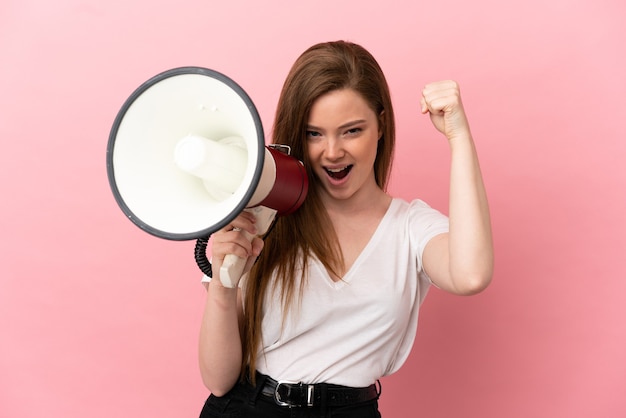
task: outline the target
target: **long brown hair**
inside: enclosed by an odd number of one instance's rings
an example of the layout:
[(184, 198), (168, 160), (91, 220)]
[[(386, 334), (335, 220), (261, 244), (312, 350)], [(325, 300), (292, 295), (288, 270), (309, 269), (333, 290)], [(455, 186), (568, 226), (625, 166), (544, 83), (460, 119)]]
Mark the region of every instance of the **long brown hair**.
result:
[(306, 131), (310, 110), (314, 102), (321, 96), (331, 91), (341, 89), (351, 89), (360, 94), (379, 117), (379, 125), (383, 134), (378, 143), (377, 157), (374, 164), (375, 180), (382, 189), (386, 189), (393, 158), (395, 139), (395, 128), (394, 115), (388, 86), (380, 66), (369, 52), (359, 45), (344, 41), (335, 41), (315, 45), (306, 50), (295, 62), (286, 79), (279, 100), (273, 128), (272, 143), (290, 145), (292, 156), (304, 162), (309, 180), (309, 190), (303, 205), (293, 214), (277, 219), (271, 231), (265, 239), (265, 246), (245, 283), (244, 290), (244, 311), (242, 377), (248, 369), (253, 380), (261, 338), (261, 325), (265, 295), (271, 289), (281, 289), (281, 300), (286, 312), (294, 301), (296, 290), (306, 278), (306, 266), (311, 255), (317, 257), (330, 272), (335, 273), (343, 267), (343, 258), (337, 237), (319, 195), (319, 183), (308, 162)]

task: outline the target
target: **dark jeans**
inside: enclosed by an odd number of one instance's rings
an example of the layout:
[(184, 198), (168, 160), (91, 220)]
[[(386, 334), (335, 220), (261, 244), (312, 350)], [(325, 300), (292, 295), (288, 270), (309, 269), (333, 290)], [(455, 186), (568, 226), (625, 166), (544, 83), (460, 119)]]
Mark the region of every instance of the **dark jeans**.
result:
[(247, 382), (239, 382), (228, 393), (221, 397), (211, 395), (206, 401), (199, 418), (306, 418), (381, 418), (377, 400), (370, 401), (348, 406), (336, 407), (327, 407), (323, 409), (319, 407), (295, 407), (291, 408), (277, 405), (273, 398), (262, 394), (261, 389), (265, 380), (265, 376), (257, 375), (256, 387)]

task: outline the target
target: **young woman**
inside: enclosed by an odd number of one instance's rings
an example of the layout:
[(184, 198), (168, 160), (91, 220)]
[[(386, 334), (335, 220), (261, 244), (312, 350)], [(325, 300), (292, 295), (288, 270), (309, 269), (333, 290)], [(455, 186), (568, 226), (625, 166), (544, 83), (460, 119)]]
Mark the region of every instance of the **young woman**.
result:
[[(420, 109), (447, 139), (451, 152), (451, 164), (448, 218), (419, 199), (408, 202), (391, 196), (386, 191), (395, 144), (394, 114), (386, 79), (372, 55), (359, 45), (341, 41), (313, 45), (297, 59), (286, 80), (278, 103), (272, 142), (291, 146), (291, 155), (305, 162), (310, 184), (306, 200), (294, 214), (278, 219), (268, 236), (248, 241), (240, 230), (256, 233), (254, 217), (245, 211), (227, 227), (214, 234), (212, 248), (214, 279), (209, 284), (199, 343), (200, 370), (205, 385), (211, 392), (200, 417), (269, 417), (292, 416), (378, 417), (379, 378), (395, 372), (408, 357), (416, 332), (419, 308), (431, 284), (454, 294), (469, 295), (483, 290), (492, 278), (493, 252), (488, 205), (477, 157), (457, 83), (450, 81), (435, 82), (424, 87)], [(246, 273), (237, 289), (223, 288), (219, 279), (220, 267), (227, 253), (248, 259)]]

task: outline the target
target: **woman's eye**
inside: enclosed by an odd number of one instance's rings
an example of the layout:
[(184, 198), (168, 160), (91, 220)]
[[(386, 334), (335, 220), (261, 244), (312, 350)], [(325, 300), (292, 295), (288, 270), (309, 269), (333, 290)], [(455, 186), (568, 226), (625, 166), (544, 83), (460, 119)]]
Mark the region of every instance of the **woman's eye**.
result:
[(322, 135), (318, 132), (314, 131), (307, 131), (306, 134), (307, 138), (314, 139), (319, 137)]
[(346, 131), (346, 135), (352, 136), (357, 135), (363, 130), (360, 128), (353, 128)]

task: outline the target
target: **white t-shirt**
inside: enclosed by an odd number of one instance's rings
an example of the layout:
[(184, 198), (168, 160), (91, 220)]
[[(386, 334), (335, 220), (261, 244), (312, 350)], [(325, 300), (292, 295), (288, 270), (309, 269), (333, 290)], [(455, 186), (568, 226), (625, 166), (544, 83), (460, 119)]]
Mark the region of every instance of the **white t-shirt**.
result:
[(394, 199), (369, 242), (342, 280), (334, 283), (320, 262), (314, 258), (308, 264), (308, 278), (301, 302), (293, 307), (284, 322), (279, 292), (269, 292), (266, 296), (264, 316), (262, 322), (262, 351), (258, 354), (257, 369), (277, 380), (311, 383), (323, 382), (356, 387), (368, 386), (381, 377), (397, 371), (409, 355), (416, 334), (419, 308), (431, 283), (422, 268), (422, 253), (428, 241), (434, 236), (449, 231), (448, 218), (419, 199), (409, 203), (400, 199)]

